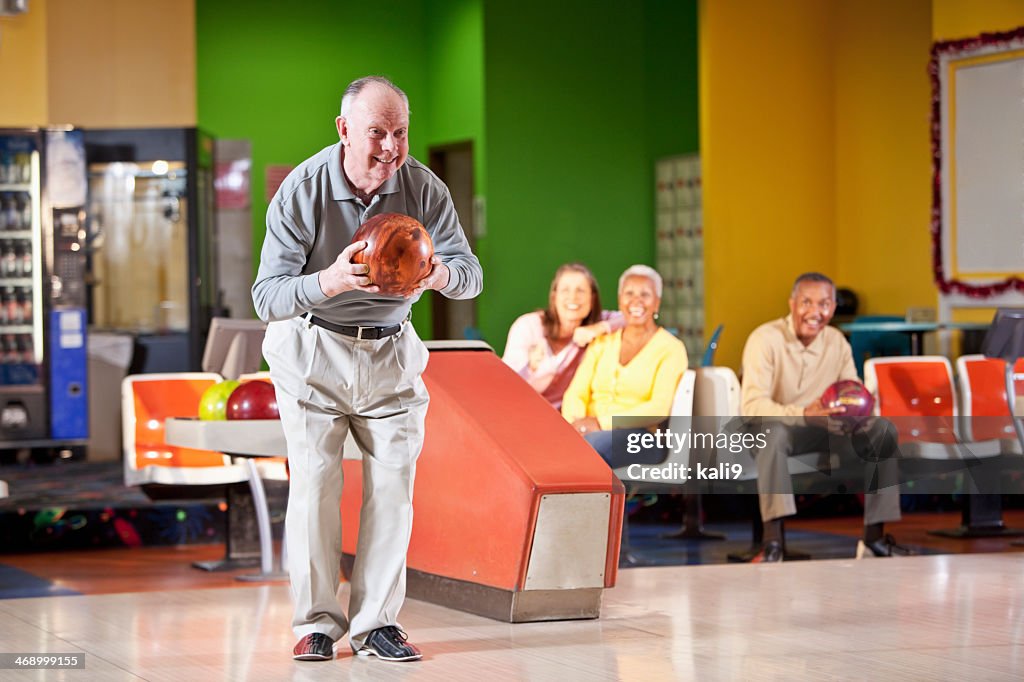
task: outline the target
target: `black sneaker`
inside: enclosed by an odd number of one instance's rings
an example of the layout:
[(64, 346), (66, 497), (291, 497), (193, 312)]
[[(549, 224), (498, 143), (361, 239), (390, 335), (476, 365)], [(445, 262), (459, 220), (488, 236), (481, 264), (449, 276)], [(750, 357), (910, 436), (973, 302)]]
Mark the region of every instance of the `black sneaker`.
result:
[(422, 655), (418, 649), (407, 642), (407, 634), (395, 626), (387, 626), (371, 631), (366, 638), (364, 645), (357, 651), (357, 655), (364, 656), (374, 655), (383, 660), (390, 661), (408, 661), (421, 659)]
[(293, 658), (296, 660), (309, 660), (314, 661), (331, 660), (335, 657), (333, 648), (334, 642), (329, 636), (321, 633), (313, 633), (302, 637), (293, 649)]
[(898, 544), (892, 535), (888, 534), (881, 538), (871, 542), (867, 542), (862, 539), (858, 543), (855, 559), (878, 557), (906, 556), (916, 554), (911, 548)]

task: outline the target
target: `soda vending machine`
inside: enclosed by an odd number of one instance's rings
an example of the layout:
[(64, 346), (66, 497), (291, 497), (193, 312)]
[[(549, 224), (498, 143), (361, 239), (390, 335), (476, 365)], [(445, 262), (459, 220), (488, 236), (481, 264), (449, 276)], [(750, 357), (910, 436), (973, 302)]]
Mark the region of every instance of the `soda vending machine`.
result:
[(91, 328), (96, 332), (132, 335), (133, 343), (131, 373), (199, 371), (204, 346), (211, 319), (219, 314), (219, 301), (213, 179), (213, 138), (197, 128), (159, 128), (151, 129), (89, 129), (84, 132), (89, 192), (89, 304)]
[(85, 237), (86, 175), (84, 143), (81, 131), (70, 129), (0, 129), (0, 448), (9, 449), (83, 446), (88, 435), (85, 262)]

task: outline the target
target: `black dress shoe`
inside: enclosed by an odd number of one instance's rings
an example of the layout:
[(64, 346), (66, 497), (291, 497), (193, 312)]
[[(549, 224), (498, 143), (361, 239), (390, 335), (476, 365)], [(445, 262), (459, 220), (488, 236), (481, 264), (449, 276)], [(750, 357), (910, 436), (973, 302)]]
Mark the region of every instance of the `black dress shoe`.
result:
[(862, 539), (858, 543), (856, 554), (856, 559), (879, 557), (906, 556), (916, 554), (911, 548), (898, 544), (891, 534), (886, 534), (882, 538), (869, 542)]
[(777, 541), (768, 541), (762, 545), (761, 549), (750, 558), (749, 563), (773, 563), (783, 561), (784, 553), (781, 542)]
[(300, 639), (293, 649), (293, 658), (296, 660), (312, 660), (316, 661), (325, 660), (331, 660), (335, 657), (333, 648), (334, 642), (329, 636), (321, 633), (312, 633)]
[(364, 656), (374, 655), (383, 660), (390, 661), (408, 661), (421, 659), (422, 654), (416, 647), (408, 643), (406, 633), (395, 626), (387, 626), (371, 631), (366, 638), (364, 645), (357, 651), (357, 655)]

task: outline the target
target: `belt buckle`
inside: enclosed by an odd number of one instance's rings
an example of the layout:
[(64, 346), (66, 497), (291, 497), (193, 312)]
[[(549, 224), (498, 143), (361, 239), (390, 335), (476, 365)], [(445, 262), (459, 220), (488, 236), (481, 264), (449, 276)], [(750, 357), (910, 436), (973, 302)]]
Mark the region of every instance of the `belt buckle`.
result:
[[(363, 334), (363, 330), (375, 330), (377, 327), (369, 326), (370, 327), (357, 326), (357, 334), (356, 336), (357, 340), (364, 340)], [(371, 337), (364, 337), (369, 339), (370, 338), (375, 339), (378, 337), (375, 336)]]

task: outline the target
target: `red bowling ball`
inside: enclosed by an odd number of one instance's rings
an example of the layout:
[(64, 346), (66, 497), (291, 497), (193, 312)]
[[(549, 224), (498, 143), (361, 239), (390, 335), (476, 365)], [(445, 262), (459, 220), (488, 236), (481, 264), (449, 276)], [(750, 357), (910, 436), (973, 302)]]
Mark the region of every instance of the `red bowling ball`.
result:
[(373, 217), (361, 225), (354, 236), (353, 241), (367, 241), (367, 247), (354, 255), (352, 262), (369, 265), (369, 281), (379, 287), (382, 294), (400, 296), (410, 294), (421, 280), (430, 273), (432, 266), (430, 262), (434, 252), (431, 238), (421, 223), (410, 216), (394, 213), (385, 213)]
[(874, 406), (874, 400), (872, 395), (860, 382), (852, 380), (841, 380), (831, 385), (821, 396), (821, 404), (825, 407), (844, 407), (846, 411), (836, 416), (866, 417), (872, 414)]
[(226, 407), (226, 419), (231, 420), (280, 419), (275, 392), (272, 383), (256, 380), (242, 383), (233, 391), (228, 399)]

